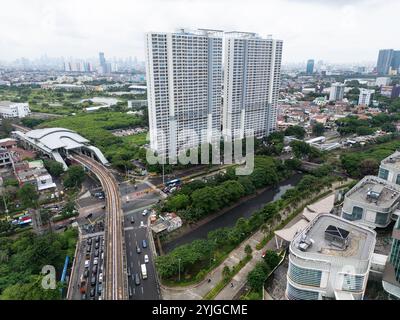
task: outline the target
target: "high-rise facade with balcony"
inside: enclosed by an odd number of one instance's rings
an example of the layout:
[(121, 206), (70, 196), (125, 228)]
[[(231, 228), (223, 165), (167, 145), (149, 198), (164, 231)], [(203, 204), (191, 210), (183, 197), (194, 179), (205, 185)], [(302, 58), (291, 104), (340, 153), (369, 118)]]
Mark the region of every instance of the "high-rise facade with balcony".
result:
[(149, 116), (150, 138), (150, 147), (157, 152), (172, 157), (176, 156), (178, 152), (195, 147), (202, 143), (219, 140), (221, 132), (221, 119), (220, 114), (222, 90), (222, 31), (204, 30), (188, 31), (183, 29), (173, 33), (167, 33), (151, 32), (146, 34), (146, 64)]
[(270, 38), (261, 38), (254, 33), (236, 32), (227, 32), (225, 36), (224, 82), (224, 97), (222, 115), (223, 132), (226, 140), (243, 138), (248, 129), (254, 130), (254, 135), (258, 138), (265, 137), (276, 129), (277, 103), (279, 92), (281, 69), (282, 49), (283, 41)]

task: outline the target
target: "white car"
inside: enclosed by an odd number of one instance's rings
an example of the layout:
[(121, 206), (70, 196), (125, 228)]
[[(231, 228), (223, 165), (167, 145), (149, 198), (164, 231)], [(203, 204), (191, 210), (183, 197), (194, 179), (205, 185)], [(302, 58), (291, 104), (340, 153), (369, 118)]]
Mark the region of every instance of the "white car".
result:
[(98, 258), (97, 257), (93, 259), (95, 260), (93, 261), (94, 265), (97, 265), (98, 263)]
[(86, 260), (85, 263), (85, 268), (89, 268), (90, 264), (90, 260)]
[(102, 283), (103, 279), (103, 273), (101, 273), (100, 272), (99, 277), (98, 281), (99, 279), (99, 283)]
[(146, 209), (145, 209), (142, 214), (144, 216), (146, 216), (148, 214), (148, 210)]
[(101, 257), (102, 260), (104, 260), (104, 252), (102, 252)]
[(144, 227), (144, 222), (142, 221), (141, 220), (140, 227)]
[(144, 256), (144, 262), (147, 263), (149, 262), (149, 258), (147, 254)]

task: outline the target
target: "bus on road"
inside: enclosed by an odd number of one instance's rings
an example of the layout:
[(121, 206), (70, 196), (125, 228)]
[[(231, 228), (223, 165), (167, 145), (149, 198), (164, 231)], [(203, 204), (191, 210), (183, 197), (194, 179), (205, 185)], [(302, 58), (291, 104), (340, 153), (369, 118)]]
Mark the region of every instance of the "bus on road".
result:
[(181, 180), (177, 178), (178, 179), (174, 179), (166, 182), (165, 185), (165, 186), (170, 187), (171, 185), (171, 187), (175, 186), (180, 185), (181, 181)]
[(141, 264), (141, 269), (142, 277), (143, 279), (147, 279), (147, 271), (146, 264)]

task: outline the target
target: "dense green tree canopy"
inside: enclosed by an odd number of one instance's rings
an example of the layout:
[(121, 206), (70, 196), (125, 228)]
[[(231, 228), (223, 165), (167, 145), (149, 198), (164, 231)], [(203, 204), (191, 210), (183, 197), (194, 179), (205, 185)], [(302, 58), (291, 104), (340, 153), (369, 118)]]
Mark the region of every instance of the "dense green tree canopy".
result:
[(286, 135), (284, 136), (294, 136), (298, 139), (304, 139), (305, 133), (306, 133), (304, 128), (300, 126), (294, 125), (296, 126), (291, 126), (286, 129), (284, 134)]
[(79, 165), (73, 165), (68, 168), (68, 170), (64, 176), (64, 186), (68, 188), (79, 187), (80, 187), (85, 177), (85, 173), (83, 167)]
[(50, 175), (55, 176), (53, 177), (58, 177), (64, 172), (62, 164), (56, 161), (48, 159), (47, 158), (44, 162), (44, 164)]

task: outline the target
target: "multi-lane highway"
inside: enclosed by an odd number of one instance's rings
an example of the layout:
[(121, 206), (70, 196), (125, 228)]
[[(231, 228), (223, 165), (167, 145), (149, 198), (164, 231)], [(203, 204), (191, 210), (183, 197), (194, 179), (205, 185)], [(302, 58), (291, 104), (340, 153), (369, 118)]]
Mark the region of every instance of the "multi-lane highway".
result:
[[(148, 226), (148, 214), (143, 216), (143, 208), (139, 208), (125, 213), (125, 235), (127, 259), (128, 280), (128, 286), (129, 299), (134, 300), (160, 300), (160, 294), (150, 241), (149, 240), (151, 236)], [(141, 264), (145, 264), (147, 269), (147, 277), (145, 280), (141, 273)], [(140, 283), (136, 283), (135, 278), (136, 273), (140, 278)], [(143, 240), (146, 240), (146, 247), (143, 247)], [(137, 252), (137, 247), (140, 247), (140, 253)], [(147, 256), (147, 260), (145, 262), (145, 256)]]
[(126, 261), (124, 243), (124, 223), (118, 184), (114, 176), (110, 173), (108, 169), (93, 159), (83, 155), (75, 154), (69, 158), (83, 165), (95, 174), (100, 181), (106, 196), (105, 237), (105, 242), (104, 291), (103, 299), (108, 300), (124, 300), (128, 298), (127, 286), (128, 288), (126, 269)]

